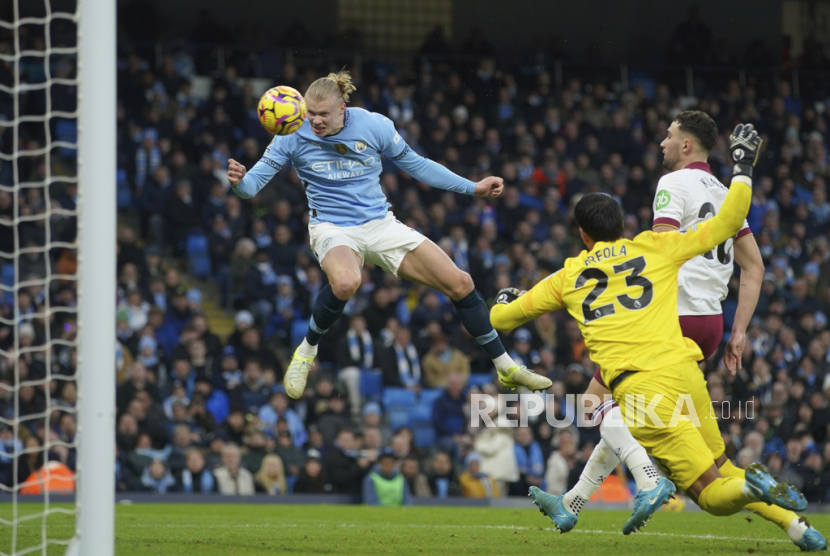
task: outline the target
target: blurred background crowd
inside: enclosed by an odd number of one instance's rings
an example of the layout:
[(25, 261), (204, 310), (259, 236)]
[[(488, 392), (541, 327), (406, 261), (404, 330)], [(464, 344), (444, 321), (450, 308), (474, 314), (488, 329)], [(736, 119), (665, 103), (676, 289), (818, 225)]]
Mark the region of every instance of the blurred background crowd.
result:
[[(255, 199), (241, 200), (230, 191), (225, 173), (228, 157), (251, 168), (269, 143), (254, 112), (260, 93), (275, 83), (303, 91), (316, 78), (338, 68), (281, 61), (274, 75), (265, 55), (226, 60), (222, 69), (184, 50), (159, 57), (124, 39), (118, 73), (118, 184), (117, 445), (116, 466), (118, 490), (238, 494), (335, 493), (361, 495), (371, 503), (390, 503), (386, 482), (401, 490), (392, 503), (408, 503), (411, 497), (523, 495), (531, 484), (559, 494), (574, 483), (599, 437), (593, 427), (551, 427), (548, 421), (564, 418), (595, 372), (575, 320), (563, 312), (542, 317), (502, 338), (513, 358), (553, 380), (544, 412), (525, 427), (470, 427), (470, 395), (498, 392), (490, 362), (465, 330), (445, 297), (365, 265), (360, 289), (335, 327), (325, 336), (304, 398), (290, 401), (280, 385), (286, 363), (305, 331), (313, 302), (326, 279), (308, 246), (308, 211), (303, 186), (289, 164)], [(664, 172), (660, 145), (675, 114), (689, 107), (709, 112), (722, 132), (709, 160), (713, 174), (729, 183), (728, 134), (736, 122), (752, 122), (765, 138), (748, 221), (768, 268), (739, 373), (731, 377), (716, 353), (705, 370), (730, 457), (742, 466), (762, 460), (781, 478), (802, 489), (810, 502), (826, 501), (830, 490), (830, 327), (830, 226), (827, 83), (816, 77), (794, 89), (793, 71), (829, 65), (820, 45), (809, 45), (802, 57), (789, 57), (787, 39), (776, 56), (750, 43), (743, 63), (775, 63), (780, 73), (697, 79), (692, 90), (657, 71), (628, 86), (587, 66), (555, 77), (551, 62), (564, 52), (542, 45), (520, 61), (501, 61), (485, 35), (473, 34), (457, 51), (439, 33), (428, 36), (412, 68), (367, 59), (349, 67), (358, 85), (350, 105), (385, 114), (413, 149), (474, 181), (491, 174), (505, 178), (506, 192), (494, 203), (426, 187), (384, 160), (381, 182), (398, 218), (436, 242), (473, 280), (486, 299), (507, 285), (528, 289), (582, 250), (571, 209), (582, 193), (602, 190), (617, 198), (625, 214), (626, 238), (651, 228), (653, 191)], [(0, 244), (3, 286), (20, 285), (17, 298), (4, 289), (0, 314), (0, 417), (21, 416), (20, 435), (0, 421), (0, 483), (23, 482), (49, 460), (75, 469), (76, 340), (76, 204), (75, 151), (65, 146), (45, 148), (48, 142), (75, 137), (73, 122), (21, 123), (16, 140), (7, 125), (0, 132), (0, 152), (10, 156), (18, 148), (18, 163), (0, 162)], [(679, 26), (669, 51), (681, 62), (705, 52), (706, 63), (738, 63), (693, 14)], [(20, 114), (75, 109), (74, 87), (55, 84), (20, 96)], [(45, 82), (43, 58), (32, 55), (16, 67), (0, 58), (0, 84)], [(599, 494), (606, 501), (630, 498), (629, 478), (621, 467)], [(69, 56), (49, 56), (49, 76), (73, 79), (78, 69)], [(20, 37), (30, 52), (43, 52), (47, 37), (30, 25)], [(736, 276), (724, 305), (725, 341), (729, 337), (737, 301)], [(54, 48), (74, 32), (57, 25), (47, 39)], [(14, 103), (3, 93), (0, 118), (14, 120)], [(297, 25), (286, 38), (302, 47), (304, 29)], [(0, 33), (0, 53), (12, 51), (11, 36)], [(204, 32), (222, 33), (219, 22)]]

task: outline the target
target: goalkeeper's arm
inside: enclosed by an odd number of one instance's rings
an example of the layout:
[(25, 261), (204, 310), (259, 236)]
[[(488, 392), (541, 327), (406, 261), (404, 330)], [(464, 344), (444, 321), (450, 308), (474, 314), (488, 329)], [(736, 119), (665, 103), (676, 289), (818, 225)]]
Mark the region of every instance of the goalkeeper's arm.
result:
[(507, 288), (500, 291), (496, 298), (496, 302), (491, 309), (490, 316), (491, 324), (495, 330), (502, 332), (510, 331), (543, 314), (563, 308), (562, 291), (564, 284), (564, 272), (560, 271), (541, 281), (528, 292), (520, 292), (513, 288)]

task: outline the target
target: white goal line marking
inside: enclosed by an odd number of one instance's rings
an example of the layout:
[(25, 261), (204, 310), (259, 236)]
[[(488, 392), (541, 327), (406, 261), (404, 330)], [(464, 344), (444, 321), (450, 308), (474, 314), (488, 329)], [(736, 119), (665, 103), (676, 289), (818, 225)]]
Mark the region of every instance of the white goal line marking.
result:
[[(324, 522), (314, 521), (315, 525), (332, 525), (338, 528), (368, 528), (375, 527), (408, 528), (448, 529), (531, 530), (536, 530), (540, 527), (509, 525), (489, 525), (407, 524), (375, 523), (365, 524), (348, 524), (332, 522)], [(278, 527), (287, 528), (299, 527), (301, 524), (291, 523), (259, 524), (156, 524), (125, 523), (116, 525), (117, 527), (138, 528), (155, 528), (159, 527), (176, 528), (276, 528)], [(755, 537), (737, 537), (725, 536), (654, 532), (638, 532), (636, 536), (660, 536), (678, 538), (706, 540), (753, 541), (768, 543), (791, 543), (790, 539), (763, 539)], [(580, 533), (614, 535), (622, 535), (622, 531), (611, 531), (584, 529), (577, 529), (571, 532)], [(555, 532), (552, 527), (542, 527), (543, 530)]]

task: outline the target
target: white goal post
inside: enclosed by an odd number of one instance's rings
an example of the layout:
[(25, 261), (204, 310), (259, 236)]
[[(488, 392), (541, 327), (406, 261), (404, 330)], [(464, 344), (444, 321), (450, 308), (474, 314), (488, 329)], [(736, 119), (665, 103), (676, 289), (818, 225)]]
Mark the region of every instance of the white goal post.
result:
[[(0, 556), (62, 553), (87, 556), (113, 556), (114, 548), (116, 321), (116, 79), (116, 0), (11, 0), (0, 22), (0, 272), (0, 322), (4, 340), (0, 360)], [(75, 485), (75, 505), (70, 509), (50, 498), (50, 490), (61, 493), (71, 489)], [(77, 303), (57, 297), (70, 284), (77, 284)], [(67, 396), (59, 384), (77, 383), (77, 396)], [(77, 219), (77, 236), (67, 220)], [(66, 192), (77, 184), (77, 193)]]
[(79, 58), (79, 136), (78, 170), (80, 199), (78, 229), (80, 246), (78, 259), (79, 281), (79, 319), (78, 474), (76, 492), (77, 515), (76, 528), (78, 554), (85, 556), (110, 556), (114, 555), (115, 427), (115, 391), (116, 217), (116, 0), (79, 0), (78, 12)]

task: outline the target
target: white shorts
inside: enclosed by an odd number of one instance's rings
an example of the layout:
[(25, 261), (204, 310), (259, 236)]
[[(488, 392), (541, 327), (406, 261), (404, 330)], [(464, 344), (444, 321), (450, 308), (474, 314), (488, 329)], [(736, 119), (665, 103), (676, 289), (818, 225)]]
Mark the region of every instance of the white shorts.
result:
[(361, 256), (361, 267), (365, 260), (391, 274), (396, 275), (405, 255), (420, 245), (427, 237), (398, 221), (390, 211), (385, 218), (371, 221), (358, 226), (347, 227), (329, 223), (313, 224), (309, 226), (310, 246), (320, 264), (333, 247), (346, 245)]

